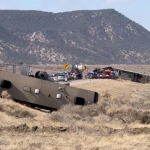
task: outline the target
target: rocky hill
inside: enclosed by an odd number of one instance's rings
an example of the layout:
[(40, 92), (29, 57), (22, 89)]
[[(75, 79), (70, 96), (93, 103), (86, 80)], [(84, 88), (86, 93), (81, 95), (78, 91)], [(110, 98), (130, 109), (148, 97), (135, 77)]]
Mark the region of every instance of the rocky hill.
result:
[(17, 63), (21, 61), (32, 64), (36, 64), (37, 62), (41, 62), (45, 64), (58, 64), (67, 63), (80, 62), (88, 64), (131, 64), (150, 64), (150, 32), (138, 24), (132, 21), (120, 13), (111, 8), (106, 10), (92, 10), (76, 11), (60, 13), (56, 13), (36, 11), (3, 10), (0, 10), (0, 62), (10, 62)]

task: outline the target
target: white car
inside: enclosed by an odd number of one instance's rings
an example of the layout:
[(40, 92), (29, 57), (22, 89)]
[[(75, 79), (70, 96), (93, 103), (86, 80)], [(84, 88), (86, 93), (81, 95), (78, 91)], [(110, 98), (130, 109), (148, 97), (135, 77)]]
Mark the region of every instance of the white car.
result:
[(67, 75), (63, 73), (59, 73), (58, 75), (57, 73), (58, 81), (63, 81), (67, 82), (68, 78), (67, 80)]

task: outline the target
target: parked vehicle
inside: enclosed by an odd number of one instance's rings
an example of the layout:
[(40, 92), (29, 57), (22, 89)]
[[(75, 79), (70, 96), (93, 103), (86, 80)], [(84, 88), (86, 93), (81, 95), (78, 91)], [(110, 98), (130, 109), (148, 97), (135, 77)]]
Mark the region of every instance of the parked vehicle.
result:
[(78, 73), (73, 73), (75, 72), (71, 73), (71, 79), (74, 80), (78, 79), (77, 74)]
[(85, 75), (85, 79), (97, 79), (97, 74), (92, 74), (94, 73), (90, 72)]
[(97, 78), (95, 79), (99, 78), (104, 79), (109, 79), (116, 78), (118, 77), (114, 77), (114, 72), (116, 72), (109, 69), (102, 69), (96, 68), (91, 72), (87, 73), (85, 76), (86, 79), (93, 79)]
[(51, 74), (53, 75), (48, 75), (48, 80), (49, 80), (53, 82), (58, 82), (58, 78), (56, 74)]
[(60, 74), (57, 74), (58, 81), (63, 81), (67, 82), (68, 81), (67, 76), (67, 75), (63, 73), (58, 73)]
[(63, 73), (67, 76), (67, 80), (72, 80), (72, 73), (68, 72), (65, 72)]
[(98, 70), (97, 71), (97, 78), (108, 79), (113, 79), (111, 78), (116, 79), (117, 79), (117, 75), (118, 76), (116, 71), (112, 71), (111, 69), (100, 69)]

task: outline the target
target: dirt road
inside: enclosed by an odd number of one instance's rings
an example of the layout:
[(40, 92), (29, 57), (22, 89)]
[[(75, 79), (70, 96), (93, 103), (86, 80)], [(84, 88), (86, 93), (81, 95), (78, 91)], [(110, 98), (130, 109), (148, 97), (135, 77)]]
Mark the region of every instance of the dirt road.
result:
[(72, 86), (81, 84), (85, 84), (89, 83), (98, 82), (102, 80), (103, 79), (90, 79), (92, 80), (88, 79), (85, 79), (81, 80), (75, 80), (70, 82), (70, 86)]

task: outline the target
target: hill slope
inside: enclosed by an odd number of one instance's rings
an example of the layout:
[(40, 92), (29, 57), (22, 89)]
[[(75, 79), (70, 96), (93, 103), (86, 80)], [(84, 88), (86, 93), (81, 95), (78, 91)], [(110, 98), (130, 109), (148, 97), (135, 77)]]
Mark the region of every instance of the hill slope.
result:
[(69, 63), (76, 62), (80, 62), (88, 64), (97, 64), (104, 63), (102, 64), (117, 63), (132, 63), (136, 64), (143, 63), (150, 63), (149, 57), (150, 55), (150, 32), (145, 29), (139, 25), (113, 9), (106, 9), (108, 10), (75, 11), (71, 12), (57, 13), (52, 13), (37, 11), (30, 11), (0, 10), (0, 47), (2, 47), (0, 50), (2, 57), (0, 57), (1, 61), (17, 62), (22, 61), (34, 64), (38, 62), (60, 64), (65, 62)]

